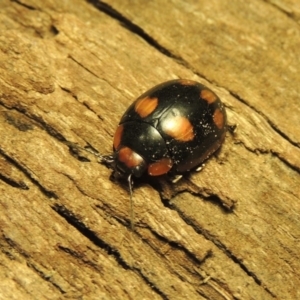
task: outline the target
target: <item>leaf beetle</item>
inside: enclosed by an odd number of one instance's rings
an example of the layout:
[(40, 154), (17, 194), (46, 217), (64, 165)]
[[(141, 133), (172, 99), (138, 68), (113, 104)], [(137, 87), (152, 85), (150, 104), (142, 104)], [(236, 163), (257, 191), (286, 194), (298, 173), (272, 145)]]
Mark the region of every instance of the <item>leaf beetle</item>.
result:
[(113, 155), (104, 156), (102, 160), (111, 167), (116, 175), (128, 179), (130, 195), (132, 199), (132, 177), (141, 177), (145, 172), (152, 176), (159, 176), (167, 173), (182, 174), (198, 167), (213, 153), (220, 147), (225, 137), (227, 126), (227, 119), (224, 105), (216, 94), (204, 85), (194, 81), (185, 79), (178, 79), (162, 83), (145, 92), (130, 105), (122, 117), (114, 135), (113, 146)]

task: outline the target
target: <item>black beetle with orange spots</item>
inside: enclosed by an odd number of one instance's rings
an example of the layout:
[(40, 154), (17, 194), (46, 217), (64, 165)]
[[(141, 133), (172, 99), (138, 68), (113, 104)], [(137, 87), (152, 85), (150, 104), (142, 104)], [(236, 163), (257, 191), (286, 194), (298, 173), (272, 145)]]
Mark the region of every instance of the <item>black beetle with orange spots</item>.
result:
[(132, 189), (131, 177), (141, 177), (145, 172), (154, 177), (171, 172), (175, 174), (181, 174), (200, 166), (206, 159), (220, 147), (225, 137), (227, 126), (227, 120), (224, 106), (216, 94), (205, 86), (195, 81), (180, 79), (165, 82), (154, 87), (143, 94), (132, 103), (122, 117), (115, 134), (113, 145), (113, 155), (104, 157), (103, 161), (110, 165), (119, 176), (127, 178), (129, 183), (130, 193)]

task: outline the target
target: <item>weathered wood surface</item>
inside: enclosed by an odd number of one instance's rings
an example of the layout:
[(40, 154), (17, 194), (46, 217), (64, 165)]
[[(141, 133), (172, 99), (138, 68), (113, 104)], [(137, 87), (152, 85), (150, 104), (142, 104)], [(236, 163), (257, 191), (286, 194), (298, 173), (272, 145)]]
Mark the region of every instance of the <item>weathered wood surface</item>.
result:
[[(146, 1), (110, 1), (104, 3), (79, 1), (0, 0), (0, 212), (0, 299), (300, 299), (300, 148), (300, 54), (300, 5), (298, 1)], [(178, 77), (197, 80), (211, 87), (226, 104), (230, 124), (239, 124), (235, 135), (228, 134), (222, 150), (208, 162), (202, 172), (195, 173), (161, 192), (145, 182), (134, 190), (136, 232), (129, 231), (129, 197), (125, 186), (109, 180), (111, 172), (92, 155), (71, 146), (91, 147), (103, 154), (110, 153), (114, 130), (125, 108), (142, 92), (160, 82)]]

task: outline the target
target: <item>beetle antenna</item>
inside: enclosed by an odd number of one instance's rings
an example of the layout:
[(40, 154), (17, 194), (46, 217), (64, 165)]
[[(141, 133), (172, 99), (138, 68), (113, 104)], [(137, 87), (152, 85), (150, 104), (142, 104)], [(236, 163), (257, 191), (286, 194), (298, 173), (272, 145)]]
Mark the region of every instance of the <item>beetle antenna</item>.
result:
[(131, 177), (132, 177), (132, 174), (130, 174), (127, 179), (128, 181), (129, 190), (130, 196), (130, 226), (132, 231), (134, 231), (134, 215), (133, 200), (132, 185), (133, 185)]

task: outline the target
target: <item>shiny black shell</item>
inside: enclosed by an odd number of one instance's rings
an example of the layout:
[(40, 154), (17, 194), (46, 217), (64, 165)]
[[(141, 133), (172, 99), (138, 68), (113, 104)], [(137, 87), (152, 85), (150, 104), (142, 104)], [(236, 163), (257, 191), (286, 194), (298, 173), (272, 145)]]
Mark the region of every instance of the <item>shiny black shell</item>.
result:
[[(157, 176), (172, 171), (179, 173), (187, 172), (198, 166), (220, 147), (225, 137), (227, 123), (226, 112), (223, 104), (215, 93), (200, 83), (189, 80), (180, 79), (162, 83), (144, 93), (131, 104), (122, 117), (114, 138), (114, 168), (125, 175), (133, 174), (138, 177), (147, 171), (150, 175)], [(136, 161), (132, 162), (131, 157), (136, 154), (141, 157)]]

